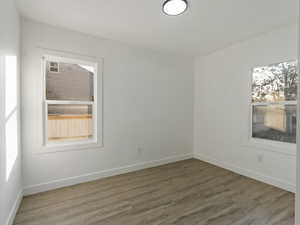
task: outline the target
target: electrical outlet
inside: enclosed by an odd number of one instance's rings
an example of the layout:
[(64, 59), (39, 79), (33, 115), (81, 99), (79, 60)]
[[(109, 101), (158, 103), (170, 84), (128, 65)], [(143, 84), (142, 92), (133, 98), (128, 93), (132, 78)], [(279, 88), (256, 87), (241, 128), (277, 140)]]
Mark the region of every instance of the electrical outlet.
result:
[(138, 155), (141, 155), (143, 151), (143, 149), (141, 147), (137, 147), (137, 151)]
[(264, 159), (264, 155), (262, 154), (258, 154), (257, 157), (258, 162), (261, 163), (262, 163)]

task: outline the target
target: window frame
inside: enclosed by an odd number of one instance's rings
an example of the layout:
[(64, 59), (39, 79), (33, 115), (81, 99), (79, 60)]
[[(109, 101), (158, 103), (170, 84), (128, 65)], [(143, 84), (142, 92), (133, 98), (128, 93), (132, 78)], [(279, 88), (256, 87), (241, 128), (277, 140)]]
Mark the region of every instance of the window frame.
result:
[[(252, 134), (253, 128), (253, 108), (256, 106), (261, 106), (282, 105), (295, 105), (298, 111), (297, 104), (298, 104), (296, 100), (292, 101), (267, 102), (263, 102), (253, 103), (252, 100), (252, 93), (253, 73), (255, 69), (255, 68), (260, 67), (270, 66), (278, 64), (285, 62), (296, 62), (298, 68), (298, 60), (283, 60), (277, 63), (273, 63), (262, 65), (253, 66), (250, 70), (249, 99), (249, 120), (248, 131), (248, 143), (252, 146), (260, 148), (264, 150), (268, 150), (270, 151), (277, 152), (289, 155), (295, 155), (296, 153), (296, 143), (283, 142), (274, 140), (270, 140), (257, 137), (253, 137), (253, 132)], [(298, 77), (299, 75), (299, 69), (298, 71)]]
[[(43, 82), (43, 147), (45, 148), (46, 152), (70, 150), (76, 150), (91, 147), (102, 147), (102, 140), (98, 140), (100, 139), (98, 127), (99, 127), (98, 114), (98, 86), (99, 66), (98, 62), (79, 59), (75, 56), (68, 56), (64, 57), (59, 55), (43, 55), (42, 58)], [(46, 95), (46, 89), (47, 61), (52, 61), (60, 63), (81, 64), (91, 66), (95, 68), (95, 72), (93, 78), (94, 97), (93, 101), (62, 100), (47, 100)], [(91, 105), (92, 107), (93, 136), (91, 139), (81, 140), (55, 141), (48, 141), (48, 105), (54, 105), (52, 104), (79, 105)]]

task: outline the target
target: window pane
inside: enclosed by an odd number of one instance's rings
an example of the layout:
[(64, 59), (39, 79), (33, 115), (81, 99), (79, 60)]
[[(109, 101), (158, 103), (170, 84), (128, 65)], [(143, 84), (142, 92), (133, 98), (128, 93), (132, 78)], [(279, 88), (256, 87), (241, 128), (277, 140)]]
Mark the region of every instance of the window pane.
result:
[(55, 141), (78, 140), (83, 140), (92, 138), (93, 134), (92, 111), (92, 105), (68, 105), (52, 104), (48, 104), (48, 141)]
[(275, 64), (268, 66), (261, 67), (257, 67), (253, 69), (252, 80), (252, 102), (272, 102), (285, 101), (296, 100), (297, 94), (297, 78), (298, 80), (297, 71), (297, 61), (287, 62)]
[(284, 142), (296, 143), (296, 105), (269, 105), (267, 106), (253, 106), (252, 134), (252, 137)]
[(78, 64), (74, 64), (59, 62), (52, 62), (46, 61), (46, 78), (46, 96), (47, 100), (66, 100), (89, 101), (93, 101), (94, 97), (93, 83), (93, 79), (95, 71), (95, 67), (84, 65)]

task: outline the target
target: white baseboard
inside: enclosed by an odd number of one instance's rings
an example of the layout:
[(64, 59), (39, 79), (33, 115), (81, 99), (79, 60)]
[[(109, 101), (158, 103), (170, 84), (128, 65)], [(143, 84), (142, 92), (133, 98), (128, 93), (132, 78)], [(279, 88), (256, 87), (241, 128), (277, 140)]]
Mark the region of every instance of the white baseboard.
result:
[[(268, 176), (246, 169), (224, 162), (222, 162), (212, 157), (199, 154), (187, 154), (185, 155), (175, 156), (153, 161), (140, 163), (112, 169), (91, 173), (73, 177), (62, 179), (56, 180), (49, 182), (25, 187), (21, 196), (24, 194), (25, 196), (55, 189), (68, 186), (100, 179), (103, 178), (122, 174), (130, 172), (148, 168), (162, 165), (191, 158), (195, 158), (215, 165), (234, 172), (271, 185), (275, 186), (288, 191), (295, 193), (296, 189), (295, 185), (273, 177)], [(18, 205), (16, 200), (15, 206)], [(10, 225), (9, 223), (6, 225)]]
[(7, 220), (6, 225), (12, 225), (14, 221), (16, 214), (20, 206), (23, 196), (23, 191), (21, 190), (18, 194), (16, 199), (11, 210)]
[(263, 182), (294, 193), (296, 192), (296, 187), (294, 184), (272, 177), (261, 174), (250, 170), (239, 167), (236, 166), (225, 162), (222, 162), (214, 158), (200, 154), (194, 154), (194, 158), (204, 161), (223, 168), (234, 172), (241, 175), (246, 176), (259, 181)]
[(118, 168), (111, 169), (82, 175), (63, 179), (55, 180), (50, 182), (24, 187), (24, 196), (29, 195), (47, 191), (59, 188), (73, 185), (100, 179), (103, 178), (122, 174), (143, 169), (149, 168), (166, 164), (187, 159), (193, 158), (193, 154), (187, 154), (183, 155), (165, 158), (158, 160), (130, 165)]

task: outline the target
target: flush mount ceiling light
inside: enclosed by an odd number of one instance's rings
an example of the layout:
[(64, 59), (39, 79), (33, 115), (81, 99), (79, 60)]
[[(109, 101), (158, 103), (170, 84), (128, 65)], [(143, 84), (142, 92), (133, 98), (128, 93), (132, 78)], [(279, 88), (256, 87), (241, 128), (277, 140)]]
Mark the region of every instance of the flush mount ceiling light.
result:
[(187, 10), (188, 4), (187, 0), (166, 0), (163, 5), (163, 12), (168, 15), (173, 16), (179, 15), (183, 13)]

